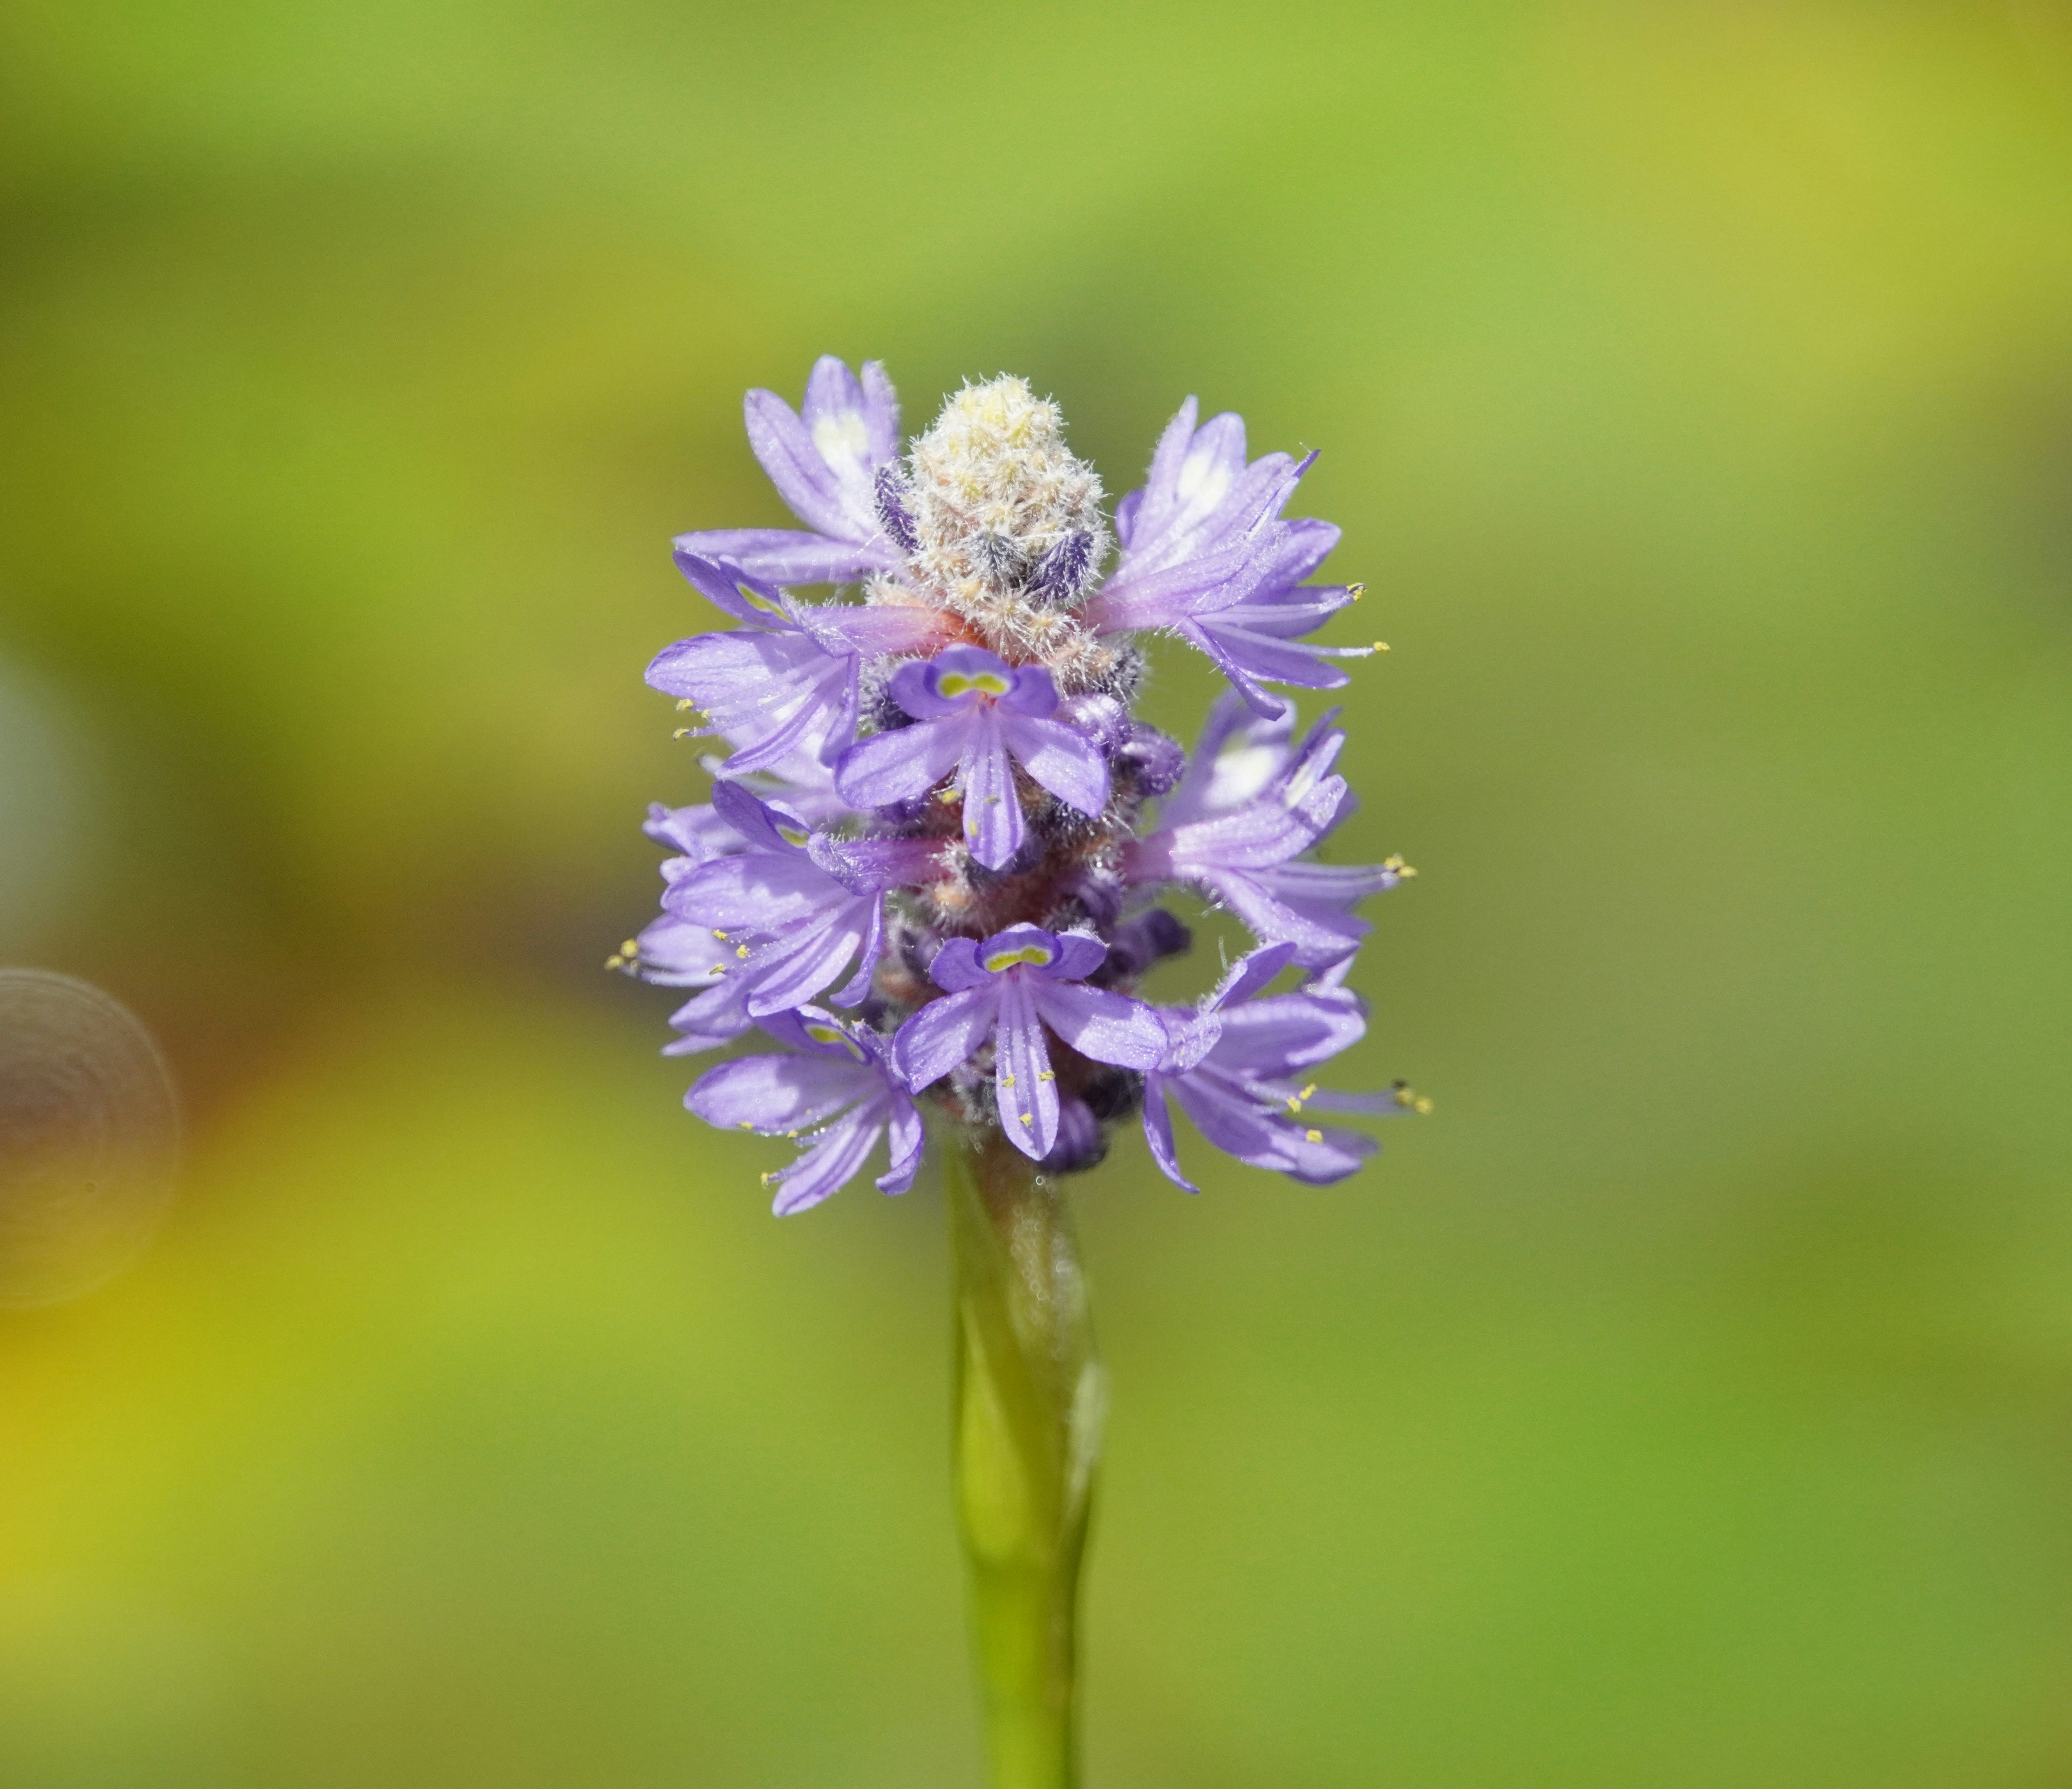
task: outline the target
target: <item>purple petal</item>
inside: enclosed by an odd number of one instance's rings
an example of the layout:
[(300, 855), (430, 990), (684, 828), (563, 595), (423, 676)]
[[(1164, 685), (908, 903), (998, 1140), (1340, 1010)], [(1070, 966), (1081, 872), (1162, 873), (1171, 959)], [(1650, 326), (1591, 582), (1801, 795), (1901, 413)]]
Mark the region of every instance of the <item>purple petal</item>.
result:
[(670, 912), (719, 932), (764, 932), (799, 924), (855, 899), (804, 856), (758, 851), (708, 862), (670, 888), (664, 898)]
[(643, 928), (636, 939), (635, 969), (641, 981), (661, 986), (705, 986), (722, 977), (733, 955), (728, 946), (713, 938), (710, 928), (667, 912)]
[(1253, 950), (1235, 963), (1204, 1004), (1205, 1011), (1219, 1011), (1250, 999), (1266, 987), (1294, 957), (1294, 946), (1282, 942)]
[(861, 370), (864, 406), (870, 439), (870, 457), (873, 466), (882, 466), (897, 459), (899, 454), (898, 408), (895, 391), (880, 361), (866, 361)]
[(724, 558), (763, 578), (780, 584), (845, 583), (857, 582), (875, 572), (893, 569), (899, 562), (897, 553), (883, 539), (861, 543), (794, 530), (754, 528), (697, 531), (676, 537), (675, 547), (709, 558)]
[(852, 1007), (860, 1004), (871, 991), (876, 969), (882, 952), (884, 932), (884, 903), (881, 897), (873, 895), (869, 901), (867, 927), (857, 946), (857, 969), (849, 981), (830, 997), (837, 1006)]
[(855, 675), (853, 661), (829, 658), (804, 634), (742, 631), (696, 636), (664, 650), (649, 666), (646, 680), (658, 690), (688, 698), (705, 711), (713, 730), (741, 745), (726, 767), (732, 772), (767, 767), (834, 725), (849, 705)]
[(810, 604), (792, 602), (787, 612), (826, 652), (837, 656), (849, 653), (872, 656), (911, 653), (931, 648), (948, 635), (951, 624), (945, 612), (915, 603), (891, 603)]
[(888, 1138), (890, 1161), (888, 1172), (877, 1179), (878, 1189), (890, 1195), (903, 1193), (911, 1188), (924, 1154), (925, 1132), (922, 1119), (912, 1100), (905, 1093), (892, 1088), (889, 1093)]
[(716, 812), (753, 849), (785, 856), (802, 856), (810, 834), (798, 817), (779, 805), (760, 799), (742, 784), (723, 780), (715, 784), (713, 801)]
[(947, 941), (937, 952), (930, 966), (930, 978), (947, 992), (955, 993), (986, 985), (993, 977), (980, 964), (978, 944), (968, 938), (953, 938)]
[(1350, 994), (1321, 995), (1297, 991), (1256, 999), (1221, 1010), (1222, 1033), (1207, 1059), (1218, 1070), (1258, 1079), (1276, 1079), (1326, 1060), (1359, 1042), (1367, 1028), (1361, 1002)]
[(975, 716), (955, 713), (940, 720), (920, 722), (911, 726), (867, 737), (846, 749), (836, 766), (836, 786), (844, 800), (861, 808), (887, 807), (923, 795), (951, 772), (961, 758)]
[(1055, 1081), (1033, 994), (1036, 985), (1016, 975), (1008, 975), (1001, 984), (996, 1033), (997, 1058), (995, 1084), (1002, 1129), (1013, 1145), (1038, 1160), (1050, 1152), (1056, 1140), (1059, 1109)]
[(1143, 1123), (1147, 1144), (1154, 1162), (1170, 1180), (1190, 1193), (1198, 1193), (1199, 1188), (1186, 1177), (1178, 1165), (1170, 1111), (1161, 1078), (1154, 1075), (1148, 1078), (1144, 1092)]
[(849, 902), (756, 949), (751, 965), (753, 977), (746, 997), (750, 1013), (757, 1016), (796, 1007), (813, 999), (836, 981), (850, 960), (869, 943), (880, 903), (875, 899)]
[(922, 1007), (905, 1022), (894, 1038), (892, 1055), (894, 1068), (911, 1092), (919, 1092), (972, 1056), (991, 1034), (998, 1006), (998, 983), (954, 993)]
[[(1001, 870), (1012, 860), (1023, 841), (1024, 825), (1001, 726), (1005, 718), (989, 705), (974, 709), (968, 719), (958, 771), (965, 840), (977, 861), (989, 869)], [(933, 722), (934, 726), (946, 727), (955, 722)], [(1025, 722), (1029, 725), (1046, 726), (1054, 723)]]
[(1108, 955), (1108, 946), (1096, 936), (1083, 931), (1069, 931), (1055, 935), (1056, 957), (1048, 966), (1032, 969), (1032, 972), (1051, 980), (1075, 981), (1084, 979), (1100, 967)]
[(859, 528), (845, 502), (841, 481), (824, 459), (806, 425), (779, 396), (759, 388), (747, 393), (744, 405), (745, 422), (752, 450), (787, 506), (813, 530), (835, 539), (860, 541), (870, 538), (875, 525)]
[(719, 816), (711, 803), (670, 808), (656, 803), (651, 804), (643, 830), (648, 837), (683, 853), (694, 865), (739, 850), (741, 841)]
[(1063, 723), (1012, 713), (1002, 703), (993, 718), (1006, 748), (1036, 782), (1080, 812), (1096, 817), (1106, 807), (1109, 793), (1109, 774), (1105, 758), (1092, 742)]
[(729, 566), (680, 548), (672, 554), (676, 565), (692, 585), (722, 611), (752, 627), (769, 631), (796, 631), (796, 624), (787, 609), (783, 594), (775, 583), (756, 577), (738, 566)]
[(802, 423), (817, 455), (833, 479), (845, 520), (858, 538), (869, 538), (878, 532), (874, 498), (874, 471), (885, 457), (874, 454), (874, 421), (862, 385), (838, 356), (821, 356), (809, 376), (801, 414)]
[(708, 1071), (686, 1094), (684, 1104), (696, 1115), (722, 1129), (748, 1129), (769, 1135), (816, 1125), (883, 1085), (876, 1070), (843, 1058), (787, 1053), (748, 1055), (721, 1064)]
[(772, 1203), (773, 1214), (784, 1217), (809, 1209), (844, 1186), (861, 1169), (885, 1128), (883, 1103), (874, 1100), (835, 1123), (805, 1146), (795, 1162), (765, 1177), (766, 1182), (779, 1187)]
[(1030, 977), (1023, 982), (1037, 1012), (1064, 1041), (1080, 1054), (1101, 1062), (1141, 1071), (1156, 1067), (1169, 1047), (1169, 1034), (1162, 1021), (1149, 1006), (1112, 992), (1072, 982), (1052, 982)]
[(820, 868), (853, 894), (882, 893), (894, 888), (915, 886), (939, 876), (946, 841), (926, 838), (871, 838), (842, 841), (816, 833), (808, 842), (808, 854)]
[(1024, 664), (1010, 672), (1010, 688), (999, 700), (1001, 709), (1018, 714), (1043, 718), (1054, 714), (1060, 700), (1050, 671), (1039, 664)]

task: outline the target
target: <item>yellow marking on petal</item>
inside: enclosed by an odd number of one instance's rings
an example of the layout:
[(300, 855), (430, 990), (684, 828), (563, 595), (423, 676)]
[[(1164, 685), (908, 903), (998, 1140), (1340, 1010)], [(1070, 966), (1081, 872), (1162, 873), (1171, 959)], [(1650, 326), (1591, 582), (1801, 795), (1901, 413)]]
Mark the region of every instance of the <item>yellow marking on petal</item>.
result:
[(937, 679), (936, 693), (945, 699), (952, 699), (966, 693), (975, 692), (985, 696), (999, 697), (1009, 693), (1011, 685), (1006, 678), (997, 673), (981, 672), (974, 673), (945, 672)]
[(743, 599), (758, 610), (771, 615), (780, 615), (784, 612), (778, 603), (757, 592), (743, 582), (736, 581), (736, 589)]
[(795, 847), (804, 847), (811, 834), (805, 829), (779, 823), (775, 829), (781, 838)]
[(1016, 966), (1026, 964), (1043, 967), (1054, 960), (1054, 954), (1047, 947), (1031, 944), (1018, 949), (999, 952), (983, 960), (983, 965), (989, 973), (1000, 973)]

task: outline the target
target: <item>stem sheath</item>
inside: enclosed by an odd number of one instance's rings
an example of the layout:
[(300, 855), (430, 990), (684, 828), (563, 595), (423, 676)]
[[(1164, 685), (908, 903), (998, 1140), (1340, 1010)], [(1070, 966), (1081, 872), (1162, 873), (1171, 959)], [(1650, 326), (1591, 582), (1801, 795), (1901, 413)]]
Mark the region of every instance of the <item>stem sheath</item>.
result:
[(1077, 1589), (1105, 1405), (1104, 1383), (1092, 1332), (1087, 1288), (1061, 1187), (997, 1135), (977, 1147), (953, 1141), (944, 1152), (953, 1264), (956, 1316), (953, 1453), (960, 1524), (970, 1566), (972, 1612), (994, 1789), (1071, 1789), (1077, 1782), (1075, 1685)]

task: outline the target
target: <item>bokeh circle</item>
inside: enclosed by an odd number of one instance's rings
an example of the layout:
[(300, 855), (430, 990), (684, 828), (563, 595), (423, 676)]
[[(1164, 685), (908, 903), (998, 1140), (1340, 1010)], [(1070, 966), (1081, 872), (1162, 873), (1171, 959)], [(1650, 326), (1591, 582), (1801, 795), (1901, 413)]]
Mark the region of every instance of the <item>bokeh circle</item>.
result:
[(91, 1290), (131, 1262), (150, 1240), (171, 1198), (178, 1170), (182, 1129), (176, 1090), (163, 1059), (145, 1026), (117, 1001), (87, 983), (43, 970), (0, 969), (0, 1307), (50, 1305)]

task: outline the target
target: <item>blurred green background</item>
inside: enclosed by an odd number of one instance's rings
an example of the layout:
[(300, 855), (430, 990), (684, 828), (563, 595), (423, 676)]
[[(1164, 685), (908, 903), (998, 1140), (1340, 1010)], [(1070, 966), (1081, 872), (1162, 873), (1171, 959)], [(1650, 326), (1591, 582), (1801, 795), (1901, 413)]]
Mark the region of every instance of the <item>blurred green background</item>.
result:
[[(847, 1195), (779, 1225), (754, 1179), (773, 1152), (705, 1130), (676, 1105), (693, 1066), (657, 1058), (670, 998), (598, 972), (657, 889), (641, 808), (704, 786), (639, 672), (660, 644), (712, 623), (666, 557), (674, 531), (784, 520), (741, 437), (742, 388), (798, 392), (816, 353), (886, 360), (918, 430), (961, 378), (1013, 369), (1050, 392), (1119, 496), (1182, 396), (1245, 413), (1256, 447), (1322, 447), (1300, 506), (1336, 519), (1391, 656), (1358, 672), (1349, 860), (1402, 850), (1424, 875), (1375, 905), (1372, 1031), (1341, 1085), (1410, 1075), (1439, 1102), (1358, 1180), (1319, 1191), (1207, 1160), (1196, 1201), (1158, 1181), (1135, 1139), (1078, 1187), (1116, 1400), (1090, 1584), (1088, 1745), (1095, 1789), (1584, 1785), (2031, 1788), (2072, 1782), (2072, 24), (2062, 6), (1992, 3), (877, 5), (9, 0), (0, 36), (0, 958), (84, 974), (134, 1005), (166, 1042), (194, 1118), (186, 1191), (161, 1244), (120, 1282), (69, 1306), (0, 1316), (0, 1779), (14, 1789), (638, 1789), (970, 1784), (977, 1763), (947, 1483), (945, 1260), (937, 1195)], [(1168, 648), (1149, 709), (1190, 736), (1211, 680)]]

